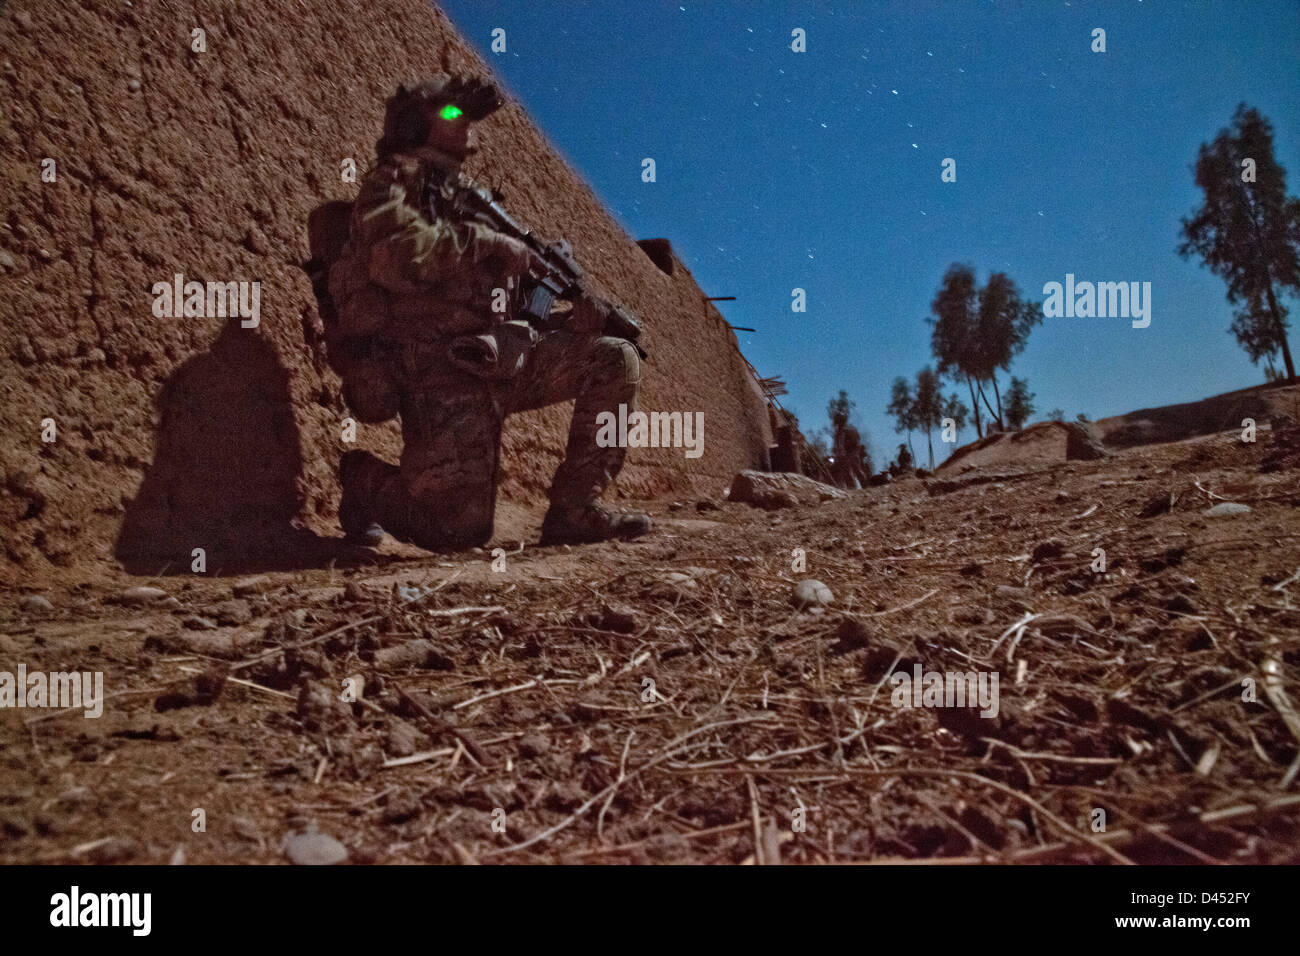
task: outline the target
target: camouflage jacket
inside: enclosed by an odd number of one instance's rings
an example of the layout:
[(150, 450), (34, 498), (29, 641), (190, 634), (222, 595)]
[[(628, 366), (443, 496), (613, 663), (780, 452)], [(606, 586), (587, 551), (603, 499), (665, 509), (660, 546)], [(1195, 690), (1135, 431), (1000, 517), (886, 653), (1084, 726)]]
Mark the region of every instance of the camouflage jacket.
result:
[(431, 157), (399, 153), (383, 159), (366, 174), (352, 211), (350, 236), (337, 263), (330, 270), (329, 289), (338, 310), (342, 333), (349, 336), (376, 336), (397, 341), (438, 341), (488, 331), (510, 315), (491, 312), (493, 289), (505, 288), (511, 304), (527, 261), (522, 244), (478, 223), (456, 221), (447, 215), (456, 191), (474, 186), (456, 171), (443, 175)]

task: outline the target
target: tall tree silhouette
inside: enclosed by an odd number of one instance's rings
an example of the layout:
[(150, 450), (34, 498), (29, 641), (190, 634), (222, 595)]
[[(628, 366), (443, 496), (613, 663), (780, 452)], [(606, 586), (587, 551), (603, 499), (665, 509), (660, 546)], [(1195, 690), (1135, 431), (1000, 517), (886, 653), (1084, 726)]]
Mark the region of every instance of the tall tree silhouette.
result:
[(931, 305), (932, 349), (939, 373), (953, 378), (964, 377), (969, 389), (978, 437), (982, 437), (982, 422), (971, 373), (975, 341), (977, 292), (974, 271), (968, 266), (953, 263), (944, 275), (940, 289)]
[(933, 447), (931, 433), (933, 428), (940, 426), (943, 417), (943, 399), (940, 389), (940, 380), (938, 374), (928, 366), (918, 372), (916, 378), (913, 409), (914, 420), (919, 428), (923, 429), (926, 435), (929, 455), (929, 469), (933, 472), (934, 464)]
[[(1012, 280), (1003, 272), (992, 273), (983, 288), (978, 288), (973, 270), (968, 266), (953, 264), (946, 272), (939, 291), (931, 305), (932, 349), (940, 373), (954, 378), (965, 377), (976, 418), (977, 435), (982, 436), (978, 396), (1002, 428), (1002, 412), (997, 370), (1008, 371), (1013, 357), (1023, 351), (1032, 327), (1042, 321), (1041, 306), (1024, 298)], [(991, 383), (997, 405), (996, 409), (988, 400), (981, 384), (986, 381)]]
[(1006, 417), (1013, 429), (1020, 430), (1035, 410), (1032, 402), (1035, 396), (1028, 391), (1027, 380), (1012, 376), (1005, 411)]
[(1286, 197), (1285, 172), (1274, 157), (1272, 124), (1254, 108), (1241, 103), (1234, 114), (1231, 127), (1222, 129), (1211, 143), (1201, 145), (1194, 169), (1196, 185), (1204, 192), (1205, 204), (1181, 221), (1184, 241), (1177, 249), (1182, 258), (1201, 257), (1202, 264), (1226, 281), (1228, 302), (1240, 305), (1230, 329), (1254, 363), (1281, 351), (1288, 381), (1297, 377), (1287, 337), (1287, 309), (1277, 301), (1280, 289), (1300, 294), (1300, 199)]
[(912, 445), (912, 430), (918, 427), (919, 423), (916, 417), (916, 406), (912, 388), (906, 379), (900, 376), (893, 381), (891, 388), (891, 399), (886, 411), (895, 418), (897, 434), (906, 431), (908, 444), (915, 461), (915, 451)]

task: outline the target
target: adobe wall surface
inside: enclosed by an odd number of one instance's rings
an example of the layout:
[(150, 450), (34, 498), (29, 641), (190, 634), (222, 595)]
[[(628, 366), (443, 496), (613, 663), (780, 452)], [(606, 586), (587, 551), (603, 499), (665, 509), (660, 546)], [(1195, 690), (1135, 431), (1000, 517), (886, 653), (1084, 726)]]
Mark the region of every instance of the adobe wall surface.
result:
[[(363, 169), (373, 156), (385, 100), (398, 83), (439, 70), (487, 70), (441, 12), (423, 0), (166, 0), (13, 0), (0, 10), (0, 431), (0, 579), (18, 582), (114, 559), (115, 549), (153, 552), (156, 564), (188, 565), (191, 547), (207, 547), (210, 561), (277, 538), (289, 522), (330, 535), (337, 502), (336, 460), (347, 447), (367, 447), (395, 461), (400, 446), (396, 426), (361, 426), (356, 446), (341, 444), (339, 383), (331, 371), (315, 369), (303, 346), (301, 314), (314, 300), (298, 263), (307, 257), (305, 216), (321, 200), (354, 196), (356, 186), (340, 181), (340, 162), (352, 156)], [(469, 173), (503, 191), (509, 211), (545, 236), (566, 236), (601, 291), (617, 296), (645, 320), (651, 356), (644, 374), (643, 409), (705, 412), (705, 454), (689, 461), (679, 449), (633, 450), (616, 490), (621, 496), (642, 497), (697, 488), (716, 495), (738, 469), (759, 465), (768, 440), (766, 411), (729, 330), (680, 263), (669, 278), (640, 250), (517, 105), (512, 104), (483, 123)], [(569, 405), (511, 418), (504, 439), (502, 499), (540, 502), (564, 444)], [(177, 273), (196, 280), (261, 282), (261, 324), (256, 330), (219, 318), (154, 318), (151, 287)], [(207, 52), (191, 51), (193, 28), (206, 30)], [(41, 182), (41, 162), (56, 160), (57, 181)], [(41, 442), (42, 420), (57, 425), (57, 441)]]

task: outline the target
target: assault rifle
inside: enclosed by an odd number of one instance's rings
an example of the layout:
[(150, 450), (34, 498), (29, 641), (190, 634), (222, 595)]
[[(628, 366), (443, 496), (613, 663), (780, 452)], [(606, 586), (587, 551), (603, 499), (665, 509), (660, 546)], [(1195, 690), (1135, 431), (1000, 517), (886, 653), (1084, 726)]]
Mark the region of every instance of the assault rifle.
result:
[[(523, 282), (520, 316), (542, 332), (551, 330), (550, 310), (556, 299), (570, 300), (582, 296), (593, 297), (583, 279), (585, 273), (573, 257), (569, 242), (562, 240), (545, 244), (510, 216), (497, 202), (476, 189), (464, 189), (457, 192), (456, 207), (461, 218), (481, 224), (523, 243), (545, 263), (545, 272), (543, 276), (527, 275)], [(634, 315), (621, 307), (598, 299), (606, 314), (602, 334), (627, 340), (633, 344), (643, 359), (647, 354), (638, 343), (643, 330)]]

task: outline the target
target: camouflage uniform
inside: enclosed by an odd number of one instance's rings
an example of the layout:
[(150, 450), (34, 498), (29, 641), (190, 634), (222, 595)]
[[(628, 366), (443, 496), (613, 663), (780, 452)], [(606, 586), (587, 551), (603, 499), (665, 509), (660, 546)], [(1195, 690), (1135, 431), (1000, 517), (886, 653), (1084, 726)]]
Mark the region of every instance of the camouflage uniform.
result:
[[(344, 496), (339, 519), (351, 536), (373, 521), (398, 538), (428, 549), (472, 547), (486, 543), (492, 535), (501, 427), (506, 415), (576, 399), (565, 457), (552, 482), (549, 520), (589, 508), (623, 466), (625, 448), (596, 446), (597, 413), (635, 404), (641, 370), (637, 350), (629, 341), (599, 335), (602, 304), (578, 299), (566, 329), (538, 334), (491, 309), (494, 289), (506, 289), (513, 311), (528, 258), (521, 243), (478, 223), (458, 221), (447, 213), (458, 189), (474, 188), (444, 153), (418, 148), (385, 156), (366, 177), (352, 211), (351, 236), (329, 274), (329, 289), (347, 334), (367, 343), (372, 374), (359, 379), (374, 385), (352, 390), (374, 393), (348, 396), (350, 403), (388, 405), (400, 415), (404, 445), (399, 468), (363, 451), (348, 452), (340, 465)], [(453, 343), (477, 344), (483, 335), (503, 347), (501, 368), (491, 362), (471, 372), (450, 354)]]

